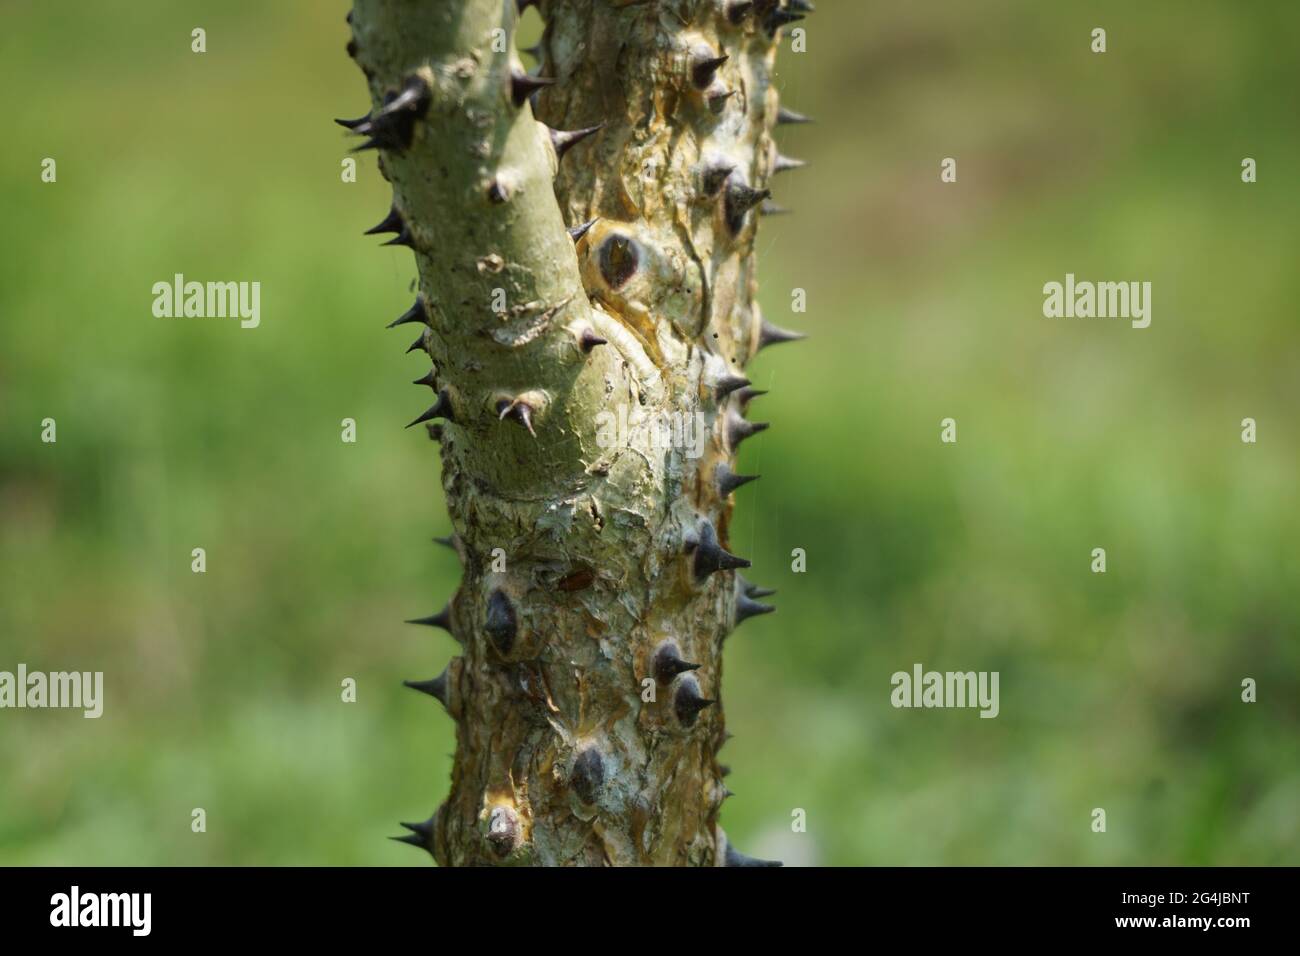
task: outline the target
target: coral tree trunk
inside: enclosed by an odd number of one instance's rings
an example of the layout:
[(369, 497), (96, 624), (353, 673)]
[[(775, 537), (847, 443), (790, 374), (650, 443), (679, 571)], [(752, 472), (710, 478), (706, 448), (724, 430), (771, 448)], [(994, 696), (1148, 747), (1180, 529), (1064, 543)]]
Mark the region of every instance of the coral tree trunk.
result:
[(428, 353), (434, 405), (417, 419), (441, 445), (443, 483), (465, 575), (447, 609), (421, 622), (446, 628), (464, 648), (439, 677), (410, 685), (438, 697), (458, 726), (451, 794), (405, 841), (427, 848), (441, 865), (755, 865), (728, 846), (717, 819), (726, 792), (716, 755), (725, 737), (720, 685), (723, 639), (745, 617), (771, 610), (737, 573), (749, 563), (727, 551), (736, 446), (760, 427), (743, 418), (753, 393), (741, 371), (760, 346), (792, 336), (762, 322), (755, 301), (754, 238), (769, 176), (784, 166), (770, 135), (779, 115), (772, 71), (778, 29), (797, 15), (774, 0), (541, 0), (545, 29), (536, 74), (527, 74), (513, 44), (517, 13), (510, 0), (355, 0), (350, 51), (369, 81), (373, 112), (345, 124), (380, 153), (380, 168), (393, 187), (393, 210), (380, 227), (414, 250), (420, 298), (398, 322), (422, 331), (412, 350)]

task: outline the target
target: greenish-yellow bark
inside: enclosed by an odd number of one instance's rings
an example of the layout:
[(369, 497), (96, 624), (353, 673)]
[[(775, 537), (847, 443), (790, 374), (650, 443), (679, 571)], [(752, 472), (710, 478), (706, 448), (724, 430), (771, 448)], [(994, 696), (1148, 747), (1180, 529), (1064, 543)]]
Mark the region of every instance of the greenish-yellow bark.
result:
[(753, 251), (759, 208), (779, 160), (771, 136), (779, 111), (771, 78), (777, 28), (794, 14), (772, 0), (544, 1), (540, 79), (529, 79), (514, 47), (515, 8), (501, 0), (355, 0), (350, 51), (369, 79), (373, 113), (354, 130), (376, 146), (394, 194), (392, 228), (414, 251), (421, 295), (409, 317), (426, 322), (418, 345), (433, 361), (425, 381), (437, 399), (423, 418), (442, 449), (444, 488), (465, 576), (445, 615), (434, 616), (464, 647), (440, 678), (418, 685), (441, 699), (457, 725), (458, 746), (450, 792), (430, 821), (410, 828), (441, 864), (688, 865), (742, 864), (717, 824), (725, 789), (716, 755), (724, 740), (721, 681), (722, 641), (743, 617), (763, 612), (727, 550), (736, 447), (750, 432), (743, 369), (760, 345), (782, 337), (758, 316)]

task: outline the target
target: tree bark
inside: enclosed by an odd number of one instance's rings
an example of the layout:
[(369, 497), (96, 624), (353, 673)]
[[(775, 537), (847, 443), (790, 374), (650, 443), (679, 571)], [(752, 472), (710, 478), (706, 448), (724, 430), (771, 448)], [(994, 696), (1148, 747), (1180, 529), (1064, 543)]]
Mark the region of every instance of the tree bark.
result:
[(778, 29), (799, 13), (772, 0), (541, 0), (545, 28), (537, 74), (527, 74), (514, 47), (515, 0), (355, 0), (349, 50), (369, 81), (372, 112), (349, 126), (380, 153), (380, 169), (393, 186), (393, 210), (381, 225), (414, 251), (420, 298), (398, 322), (421, 330), (412, 350), (428, 354), (434, 404), (417, 419), (441, 445), (443, 484), (465, 574), (446, 610), (422, 621), (449, 630), (464, 649), (437, 679), (410, 684), (437, 697), (458, 725), (451, 794), (433, 816), (402, 839), (429, 850), (440, 865), (755, 865), (729, 846), (717, 820), (726, 789), (716, 755), (725, 738), (720, 686), (723, 638), (746, 617), (772, 610), (737, 572), (750, 564), (727, 550), (736, 447), (763, 426), (743, 417), (754, 392), (742, 371), (760, 346), (794, 337), (762, 321), (755, 300), (754, 235), (769, 176), (787, 166), (772, 143), (779, 112), (772, 72)]

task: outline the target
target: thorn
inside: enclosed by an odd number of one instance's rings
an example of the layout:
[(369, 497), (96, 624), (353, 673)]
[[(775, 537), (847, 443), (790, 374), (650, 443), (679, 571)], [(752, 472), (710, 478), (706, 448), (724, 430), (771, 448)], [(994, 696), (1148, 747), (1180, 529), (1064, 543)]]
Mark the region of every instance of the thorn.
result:
[(720, 776), (724, 779), (730, 775), (731, 771), (731, 767), (728, 765), (723, 765), (719, 764), (718, 767)]
[(487, 838), (495, 854), (503, 858), (509, 856), (521, 844), (521, 830), (517, 813), (508, 806), (498, 806), (493, 809), (489, 818)]
[(737, 594), (734, 607), (734, 620), (733, 627), (752, 617), (775, 612), (776, 608), (756, 601), (747, 596), (743, 592)]
[(412, 384), (429, 386), (432, 390), (437, 391), (437, 372), (436, 368), (431, 368), (430, 371), (420, 378), (413, 380)]
[[(452, 633), (451, 618), (451, 605), (449, 601), (440, 611), (433, 615), (427, 617), (408, 620), (404, 623), (436, 627)], [(446, 539), (449, 543), (452, 539)]]
[(723, 160), (712, 163), (705, 170), (702, 177), (703, 196), (715, 197), (722, 188), (727, 179), (734, 170), (736, 165)]
[(769, 11), (764, 22), (764, 27), (770, 37), (774, 37), (779, 29), (787, 25), (804, 19), (805, 15), (801, 13), (794, 13), (787, 9), (776, 7)]
[(723, 549), (718, 542), (714, 528), (706, 517), (700, 521), (696, 540), (693, 545), (694, 555), (693, 570), (697, 580), (702, 580), (717, 571), (751, 567), (751, 562), (730, 553)]
[(786, 0), (786, 5), (787, 9), (798, 12), (805, 13), (815, 12), (815, 8), (811, 0)]
[(454, 534), (443, 537), (436, 537), (432, 538), (433, 542), (441, 545), (454, 551), (456, 551), (455, 536)]
[(506, 202), (510, 197), (510, 190), (498, 180), (494, 178), (489, 185), (487, 195), (490, 201), (495, 204), (500, 204)]
[(698, 669), (702, 665), (682, 660), (677, 646), (670, 641), (662, 644), (656, 652), (652, 661), (652, 669), (655, 679), (660, 685), (667, 686), (678, 674)]
[(521, 48), (519, 52), (526, 54), (532, 57), (536, 62), (540, 63), (542, 59), (540, 42), (539, 43), (527, 48)]
[(571, 238), (576, 245), (582, 238), (601, 217), (596, 217), (567, 230)]
[(760, 329), (758, 343), (756, 351), (771, 345), (800, 340), (806, 338), (805, 334), (791, 331), (780, 328), (763, 319), (760, 324)]
[(736, 94), (737, 90), (723, 90), (725, 91), (706, 94), (709, 111), (715, 114), (720, 113), (723, 109), (727, 100), (731, 97)]
[(395, 237), (381, 244), (381, 246), (405, 246), (409, 248), (414, 249), (413, 237), (404, 222), (399, 232)]
[(389, 837), (391, 840), (419, 848), (428, 850), (425, 840), (413, 832), (399, 836)]
[(437, 699), (446, 708), (448, 704), (447, 670), (445, 670), (436, 677), (425, 681), (403, 681), (404, 686), (429, 695)]
[(405, 354), (418, 350), (424, 350), (424, 333), (422, 332), (418, 338), (408, 347)]
[(733, 234), (739, 233), (743, 227), (746, 213), (771, 195), (769, 189), (755, 190), (735, 178), (728, 182), (725, 198), (725, 212), (727, 224)]
[(766, 200), (759, 206), (759, 215), (763, 216), (782, 215), (789, 214), (791, 210), (770, 201)]
[(530, 75), (515, 67), (510, 73), (511, 98), (515, 108), (521, 108), (531, 95), (539, 90), (552, 85), (557, 81), (553, 78)]
[(400, 233), (405, 230), (403, 220), (395, 204), (394, 204), (385, 218), (378, 224), (365, 231), (363, 235), (371, 235), (391, 232)]
[(776, 121), (777, 125), (791, 125), (812, 123), (814, 121), (811, 117), (780, 106)]
[(729, 59), (728, 55), (724, 54), (719, 56), (713, 56), (693, 57), (691, 65), (691, 81), (697, 89), (704, 90), (710, 85), (721, 66)]
[(773, 174), (799, 169), (807, 165), (806, 161), (801, 160), (785, 156), (777, 152), (772, 169)]
[(526, 428), (535, 439), (536, 435), (532, 422), (533, 409), (529, 404), (518, 399), (512, 400), (502, 398), (496, 407), (500, 421), (509, 418)]
[(402, 827), (424, 839), (426, 842), (432, 838), (435, 817), (430, 817), (428, 820), (417, 823), (399, 823)]
[(420, 423), (441, 417), (447, 421), (455, 421), (447, 390), (444, 389), (438, 393), (438, 398), (435, 404), (406, 426), (408, 428)]
[(384, 105), (355, 127), (353, 132), (371, 137), (354, 151), (372, 148), (403, 150), (409, 146), (412, 140), (415, 120), (426, 114), (431, 98), (431, 92), (423, 80), (417, 75), (411, 75), (406, 79), (400, 92), (385, 97)]
[(720, 463), (715, 470), (715, 480), (719, 495), (725, 498), (738, 488), (762, 476), (756, 475), (746, 475), (734, 473), (726, 463)]
[(581, 752), (575, 761), (570, 777), (570, 785), (581, 802), (587, 805), (595, 804), (599, 798), (605, 782), (604, 760), (599, 750), (593, 746)]
[(515, 611), (508, 598), (502, 590), (496, 589), (489, 598), (484, 630), (502, 656), (509, 654), (514, 645), (517, 633), (517, 621)]
[(726, 421), (726, 432), (728, 447), (734, 451), (745, 439), (765, 430), (771, 426), (766, 422), (751, 422), (733, 411), (728, 414)]
[[(742, 412), (746, 410), (749, 404), (753, 399), (761, 396), (767, 394), (766, 390), (755, 389), (750, 387), (743, 387), (736, 394), (738, 405)], [(423, 339), (422, 337), (419, 344), (423, 345)]]
[[(417, 295), (414, 304), (405, 312), (385, 327), (390, 329), (400, 325), (415, 322), (419, 322), (430, 326), (430, 322), (423, 295)], [(421, 343), (424, 338), (421, 334)]]
[(716, 395), (717, 400), (720, 401), (729, 394), (737, 390), (752, 385), (750, 380), (742, 376), (727, 374), (720, 379), (715, 383)]
[(752, 598), (759, 598), (776, 594), (776, 590), (762, 587), (751, 583), (741, 575), (737, 574), (737, 584), (741, 592), (746, 596)]
[(607, 125), (603, 122), (594, 126), (568, 131), (564, 131), (548, 128), (550, 138), (558, 159), (563, 159), (564, 156), (573, 146), (602, 129)]
[(694, 678), (687, 678), (680, 682), (674, 695), (674, 711), (678, 719), (683, 725), (688, 727), (693, 726), (700, 711), (716, 703), (715, 699), (703, 698), (699, 692), (698, 684)]
[(780, 867), (784, 865), (779, 861), (769, 861), (750, 857), (737, 850), (728, 842), (725, 854), (724, 865), (728, 867)]
[(752, 12), (755, 5), (753, 0), (729, 0), (726, 6), (726, 15), (730, 23), (734, 25), (738, 25)]
[(585, 353), (590, 353), (592, 349), (600, 345), (608, 344), (608, 341), (596, 334), (594, 330), (589, 327), (584, 329), (580, 337), (579, 343), (581, 350)]
[(354, 130), (361, 125), (370, 121), (371, 113), (365, 115), (354, 119), (340, 119), (336, 118), (334, 122), (339, 125), (350, 130)]

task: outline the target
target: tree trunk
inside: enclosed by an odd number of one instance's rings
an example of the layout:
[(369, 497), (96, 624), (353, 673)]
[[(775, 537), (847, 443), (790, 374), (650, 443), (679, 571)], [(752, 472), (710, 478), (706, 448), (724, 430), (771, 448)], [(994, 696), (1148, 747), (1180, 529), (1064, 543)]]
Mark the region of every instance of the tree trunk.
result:
[(420, 622), (448, 629), (464, 648), (438, 678), (410, 684), (437, 697), (458, 725), (451, 794), (433, 816), (403, 840), (427, 848), (441, 865), (756, 865), (729, 847), (717, 819), (726, 792), (716, 755), (725, 738), (720, 686), (723, 640), (742, 619), (772, 610), (736, 571), (750, 563), (727, 552), (732, 490), (749, 479), (733, 471), (736, 446), (765, 425), (745, 420), (751, 390), (742, 369), (761, 346), (794, 337), (763, 322), (755, 302), (754, 237), (770, 174), (791, 165), (776, 153), (771, 134), (780, 117), (772, 76), (777, 31), (807, 4), (764, 0), (541, 0), (545, 28), (537, 74), (528, 75), (514, 51), (515, 0), (355, 0), (349, 50), (368, 78), (373, 112), (347, 125), (380, 153), (380, 169), (393, 186), (393, 212), (378, 226), (415, 251), (420, 297), (398, 321), (421, 331), (411, 350), (428, 353), (434, 405), (416, 418), (441, 445), (443, 484), (465, 574), (445, 611)]

